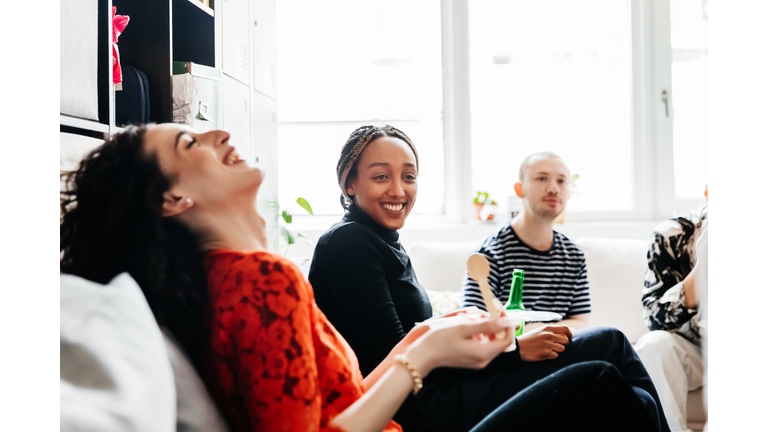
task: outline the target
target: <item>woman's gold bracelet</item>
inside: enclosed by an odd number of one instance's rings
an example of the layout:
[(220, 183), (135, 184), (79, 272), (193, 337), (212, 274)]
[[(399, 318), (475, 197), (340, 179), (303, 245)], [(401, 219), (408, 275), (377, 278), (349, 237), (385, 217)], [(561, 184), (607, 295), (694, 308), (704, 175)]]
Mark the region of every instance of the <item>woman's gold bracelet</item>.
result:
[(410, 361), (403, 354), (399, 354), (394, 357), (394, 364), (403, 366), (409, 373), (413, 381), (413, 395), (417, 394), (419, 390), (423, 387), (423, 383), (421, 375), (413, 366)]

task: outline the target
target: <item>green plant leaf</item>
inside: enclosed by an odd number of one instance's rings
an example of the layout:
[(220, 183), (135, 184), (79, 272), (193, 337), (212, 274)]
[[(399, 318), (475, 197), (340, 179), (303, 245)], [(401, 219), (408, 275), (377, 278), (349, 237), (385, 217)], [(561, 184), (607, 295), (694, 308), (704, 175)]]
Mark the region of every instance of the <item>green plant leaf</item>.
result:
[(578, 174), (573, 174), (571, 177), (570, 182), (571, 186), (575, 187), (575, 181), (581, 176)]
[(295, 243), (295, 240), (293, 236), (288, 229), (283, 226), (280, 226), (280, 230), (287, 243), (290, 245)]
[(477, 194), (473, 202), (479, 204), (484, 204), (489, 197), (489, 193), (480, 191), (478, 191)]
[(282, 213), (282, 217), (285, 222), (289, 224), (292, 223), (292, 216), (287, 210), (283, 210)]
[(313, 211), (310, 205), (307, 200), (301, 197), (298, 197), (296, 201), (297, 203), (311, 215), (314, 215)]

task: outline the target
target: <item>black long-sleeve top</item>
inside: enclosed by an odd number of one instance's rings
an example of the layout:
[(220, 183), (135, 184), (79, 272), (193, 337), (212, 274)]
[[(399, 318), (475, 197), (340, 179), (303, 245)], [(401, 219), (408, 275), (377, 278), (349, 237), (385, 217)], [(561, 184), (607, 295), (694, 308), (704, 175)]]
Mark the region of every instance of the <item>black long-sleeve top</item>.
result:
[(317, 305), (350, 345), (358, 357), (361, 371), (364, 376), (370, 373), (388, 354), (395, 345), (418, 323), (432, 317), (432, 310), (427, 293), (418, 282), (409, 257), (399, 241), (399, 233), (395, 230), (386, 229), (353, 204), (341, 221), (333, 225), (317, 242), (309, 274), (309, 280), (314, 290)]

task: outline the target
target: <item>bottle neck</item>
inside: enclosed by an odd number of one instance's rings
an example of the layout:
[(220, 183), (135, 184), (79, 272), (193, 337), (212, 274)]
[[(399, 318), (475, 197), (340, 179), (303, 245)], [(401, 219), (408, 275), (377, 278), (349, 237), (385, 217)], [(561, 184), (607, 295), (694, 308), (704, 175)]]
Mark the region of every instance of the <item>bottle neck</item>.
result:
[(510, 310), (525, 310), (523, 305), (522, 298), (523, 283), (523, 279), (519, 277), (515, 277), (513, 281), (508, 302), (505, 306), (505, 309)]

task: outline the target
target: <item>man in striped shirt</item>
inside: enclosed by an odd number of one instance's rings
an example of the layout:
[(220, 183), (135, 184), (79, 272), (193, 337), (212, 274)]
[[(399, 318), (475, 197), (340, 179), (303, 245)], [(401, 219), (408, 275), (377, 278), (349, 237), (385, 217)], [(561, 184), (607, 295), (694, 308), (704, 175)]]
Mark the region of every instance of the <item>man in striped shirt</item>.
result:
[[(515, 184), (516, 194), (523, 199), (523, 209), (511, 222), (485, 239), (477, 253), (483, 254), (488, 260), (491, 269), (488, 281), (495, 296), (504, 304), (509, 298), (514, 268), (525, 270), (523, 296), (523, 304), (527, 310), (548, 311), (560, 314), (563, 319), (556, 323), (578, 329), (586, 327), (591, 310), (585, 258), (582, 249), (562, 234), (554, 231), (554, 220), (564, 209), (568, 193), (570, 173), (563, 160), (554, 153), (544, 152), (528, 156), (521, 164), (519, 172), (519, 182)], [(463, 285), (463, 307), (474, 306), (486, 310), (477, 283), (465, 274)], [(527, 323), (524, 328), (525, 332), (544, 326), (544, 323)]]

